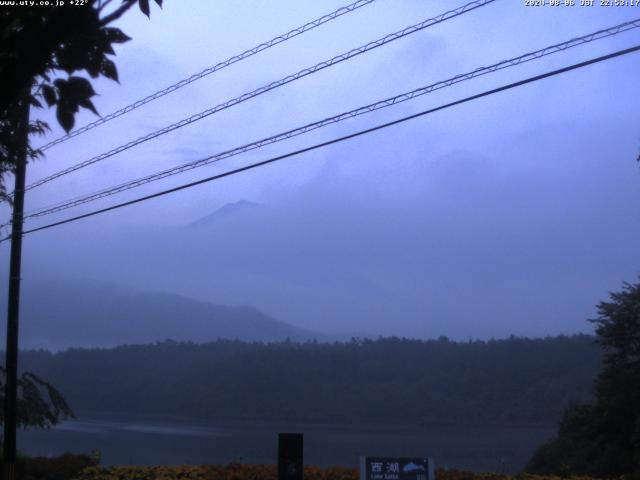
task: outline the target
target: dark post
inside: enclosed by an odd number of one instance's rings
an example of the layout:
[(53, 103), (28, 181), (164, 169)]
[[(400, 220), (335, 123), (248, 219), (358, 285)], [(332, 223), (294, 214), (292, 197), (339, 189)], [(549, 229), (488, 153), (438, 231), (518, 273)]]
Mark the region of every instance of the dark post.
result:
[(278, 480), (303, 480), (303, 434), (293, 433), (280, 433), (278, 436)]
[(11, 242), (9, 283), (6, 346), (6, 375), (4, 417), (4, 454), (5, 480), (15, 480), (16, 476), (17, 381), (19, 307), (22, 237), (24, 205), (24, 194), (27, 156), (30, 88), (23, 95), (21, 101), (17, 106), (16, 139), (11, 148), (15, 165), (15, 179)]

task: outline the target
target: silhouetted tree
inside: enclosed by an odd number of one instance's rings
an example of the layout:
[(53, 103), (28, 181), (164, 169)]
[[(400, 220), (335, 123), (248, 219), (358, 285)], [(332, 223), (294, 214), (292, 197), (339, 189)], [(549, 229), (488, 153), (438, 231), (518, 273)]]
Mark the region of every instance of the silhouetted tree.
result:
[[(15, 164), (15, 154), (20, 150), (18, 142), (23, 142), (23, 136), (19, 134), (22, 116), (20, 107), (26, 100), (32, 107), (55, 106), (58, 122), (67, 132), (73, 128), (75, 115), (81, 106), (98, 114), (91, 100), (95, 93), (89, 79), (72, 74), (85, 71), (92, 79), (101, 76), (117, 81), (118, 77), (116, 66), (109, 56), (115, 54), (112, 45), (125, 42), (131, 39), (119, 29), (108, 26), (137, 4), (144, 14), (150, 15), (149, 0), (124, 0), (116, 7), (113, 0), (88, 0), (82, 6), (6, 6), (0, 8), (0, 78), (2, 82), (0, 89), (0, 199), (9, 200), (4, 183), (4, 174), (11, 172)], [(44, 134), (49, 127), (45, 122), (36, 121), (29, 124), (29, 134)], [(27, 145), (28, 159), (35, 159), (42, 153)], [(154, 0), (160, 7), (163, 0)]]
[(597, 339), (604, 353), (602, 370), (596, 381), (596, 401), (591, 405), (574, 406), (566, 411), (560, 423), (557, 438), (539, 448), (527, 468), (530, 472), (543, 473), (563, 473), (609, 476), (632, 475), (640, 478), (640, 283), (634, 285), (625, 283), (622, 291), (610, 294), (610, 301), (598, 304), (599, 317), (595, 319)]
[[(105, 77), (117, 81), (118, 77), (116, 66), (109, 56), (115, 54), (112, 45), (125, 42), (130, 38), (119, 29), (108, 26), (137, 4), (144, 14), (150, 15), (149, 0), (82, 0), (82, 5), (40, 6), (17, 5), (0, 7), (0, 157), (0, 200), (11, 200), (4, 183), (4, 175), (14, 170), (26, 147), (27, 159), (35, 159), (42, 154), (29, 144), (32, 134), (44, 134), (50, 125), (42, 121), (29, 122), (29, 108), (56, 107), (57, 120), (67, 132), (73, 128), (76, 114), (81, 107), (97, 112), (91, 100), (95, 92), (89, 80), (73, 73), (84, 72), (91, 78)], [(59, 392), (49, 384), (31, 373), (25, 373), (16, 384), (18, 388), (17, 425), (48, 427), (58, 422), (60, 418), (71, 415), (71, 411)], [(160, 7), (163, 0), (154, 0)], [(5, 377), (3, 369), (3, 385)]]
[[(17, 425), (25, 428), (30, 427), (49, 428), (57, 424), (64, 418), (74, 417), (74, 414), (60, 392), (51, 385), (32, 373), (24, 373), (18, 382)], [(5, 369), (0, 366), (0, 400), (4, 402)], [(4, 424), (4, 412), (0, 408), (0, 424)]]

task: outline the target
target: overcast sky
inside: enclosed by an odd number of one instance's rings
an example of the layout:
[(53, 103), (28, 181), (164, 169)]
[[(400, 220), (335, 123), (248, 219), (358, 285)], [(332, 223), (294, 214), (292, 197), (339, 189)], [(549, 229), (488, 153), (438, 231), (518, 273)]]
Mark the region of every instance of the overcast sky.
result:
[[(220, 304), (251, 304), (286, 322), (320, 331), (432, 337), (445, 334), (459, 339), (571, 333), (593, 329), (584, 319), (594, 316), (594, 305), (626, 281), (637, 281), (640, 263), (640, 199), (638, 79), (640, 54), (636, 53), (502, 93), (252, 171), (82, 221), (25, 236), (25, 276), (47, 275), (105, 280), (149, 290), (164, 290)], [(523, 0), (502, 0), (412, 35), (224, 111), (27, 193), (28, 211), (208, 155), (518, 55), (640, 17), (640, 7), (528, 7)], [(210, 2), (205, 0), (166, 0), (163, 10), (153, 7), (151, 21), (135, 9), (117, 24), (134, 39), (116, 49), (120, 82), (95, 81), (97, 110), (104, 115), (242, 51), (346, 4), (344, 0)], [(188, 86), (48, 151), (45, 159), (29, 166), (28, 183), (198, 112), (375, 39), (466, 3), (457, 1), (381, 0)], [(408, 115), (503, 84), (640, 43), (640, 28), (430, 94), (408, 102), (41, 220), (27, 222), (27, 229), (210, 175)], [(201, 229), (189, 227), (190, 223), (240, 199), (263, 205)], [(37, 112), (53, 126), (49, 141), (62, 133), (51, 112)], [(89, 111), (77, 117), (77, 126), (95, 119)]]

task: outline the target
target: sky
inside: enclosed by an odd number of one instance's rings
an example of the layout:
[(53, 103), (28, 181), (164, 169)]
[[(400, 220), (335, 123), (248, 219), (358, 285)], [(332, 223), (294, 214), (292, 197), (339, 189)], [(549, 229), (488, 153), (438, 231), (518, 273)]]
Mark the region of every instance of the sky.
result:
[[(108, 281), (144, 290), (161, 290), (224, 305), (250, 305), (293, 325), (329, 333), (487, 339), (515, 335), (538, 336), (591, 332), (596, 304), (623, 285), (638, 280), (640, 233), (640, 125), (636, 101), (639, 52), (411, 120), (403, 124), (147, 202), (26, 236), (23, 249), (26, 277), (75, 278)], [(499, 0), (483, 7), (424, 30), (250, 100), (28, 192), (26, 212), (215, 153), (525, 53), (640, 17), (640, 7), (529, 6), (522, 0)], [(134, 39), (116, 48), (120, 84), (105, 79), (94, 82), (97, 110), (104, 115), (256, 45), (347, 4), (343, 1), (211, 2), (204, 0), (166, 0), (162, 10), (153, 6), (150, 20), (135, 9), (116, 24)], [(466, 3), (453, 1), (379, 0), (358, 10), (214, 74), (47, 151), (46, 158), (28, 166), (28, 183), (334, 56)], [(26, 223), (31, 228), (276, 156), (415, 113), (518, 80), (640, 43), (640, 28), (450, 87), (413, 100), (90, 204)], [(242, 200), (253, 203), (201, 229), (191, 225), (196, 220)], [(49, 122), (53, 131), (36, 146), (63, 134), (50, 110), (34, 113)], [(92, 112), (78, 114), (77, 127), (96, 119)], [(0, 253), (6, 261), (8, 244), (2, 244)]]

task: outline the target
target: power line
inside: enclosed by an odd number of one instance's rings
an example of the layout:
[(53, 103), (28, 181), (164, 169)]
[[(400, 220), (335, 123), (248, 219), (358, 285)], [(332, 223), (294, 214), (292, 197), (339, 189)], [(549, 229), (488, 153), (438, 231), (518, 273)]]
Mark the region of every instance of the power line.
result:
[(391, 42), (481, 7), (491, 3), (496, 0), (475, 0), (461, 7), (446, 12), (436, 17), (428, 19), (397, 32), (389, 34), (381, 38), (305, 69), (223, 103), (127, 143), (92, 158), (60, 171), (28, 185), (24, 190), (29, 190), (42, 185), (60, 177), (105, 159), (148, 141), (195, 122), (218, 112), (236, 105), (277, 88), (342, 62)]
[(462, 74), (392, 97), (312, 123), (213, 155), (177, 166), (140, 178), (51, 206), (41, 208), (27, 214), (24, 218), (32, 218), (45, 216), (116, 194), (146, 184), (229, 158), (264, 146), (278, 142), (351, 118), (395, 105), (461, 82), (563, 51), (573, 47), (618, 34), (625, 31), (640, 27), (640, 18), (550, 46)]
[[(39, 227), (24, 231), (23, 234), (28, 234), (62, 225), (145, 201), (216, 180), (266, 165), (291, 157), (377, 131), (423, 116), (501, 92), (574, 70), (617, 57), (639, 51), (640, 45), (614, 52), (610, 54), (598, 57), (509, 84), (433, 108), (367, 129), (363, 130), (285, 154), (219, 174), (175, 187), (159, 192), (121, 203)], [(4, 238), (0, 242), (10, 239), (9, 236)]]
[(354, 11), (377, 0), (357, 0), (357, 1), (318, 18), (290, 31), (258, 45), (239, 54), (235, 55), (204, 70), (143, 98), (118, 110), (48, 143), (38, 149), (43, 151), (99, 126), (140, 107), (152, 101), (162, 97), (215, 72), (223, 69), (263, 51), (293, 38), (341, 16)]

